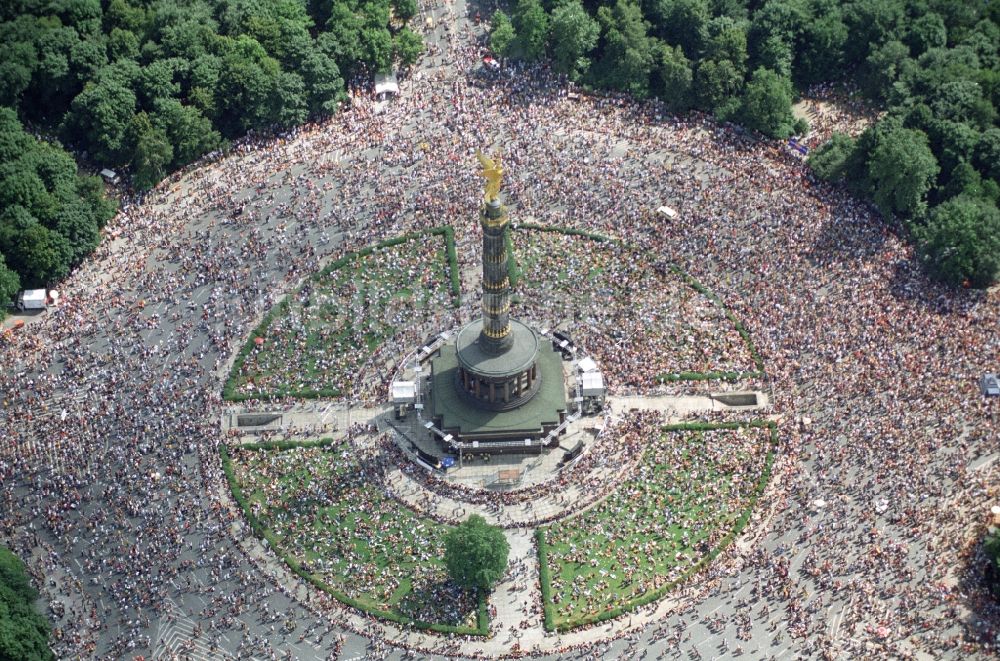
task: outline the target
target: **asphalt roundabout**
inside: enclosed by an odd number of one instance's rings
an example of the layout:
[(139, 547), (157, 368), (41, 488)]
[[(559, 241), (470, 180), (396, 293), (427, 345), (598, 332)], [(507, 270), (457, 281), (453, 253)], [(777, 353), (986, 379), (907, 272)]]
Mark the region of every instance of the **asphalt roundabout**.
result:
[[(878, 658), (986, 658), (995, 653), (997, 611), (975, 578), (975, 540), (996, 491), (996, 412), (974, 389), (988, 357), (1000, 355), (996, 292), (950, 291), (929, 285), (903, 242), (845, 192), (814, 184), (797, 156), (700, 117), (673, 118), (659, 106), (612, 97), (574, 97), (542, 68), (482, 80), (463, 2), (433, 9), (435, 54), (405, 86), (402, 98), (379, 112), (362, 97), (350, 112), (285, 136), (238, 144), (232, 152), (173, 176), (110, 222), (103, 245), (61, 287), (63, 302), (2, 347), (4, 404), (2, 538), (47, 580), (41, 588), (60, 636), (54, 643), (59, 658), (266, 658), (399, 658), (590, 654), (599, 658), (694, 656)], [(578, 339), (610, 378), (609, 422), (564, 490), (542, 480), (500, 498), (484, 497), (476, 484), (432, 481), (413, 470), (380, 425), (388, 381), (403, 357), (440, 329), (459, 328), (472, 317), (480, 187), (473, 162), (475, 147), (503, 149), (514, 252), (520, 255), (517, 317), (541, 329), (572, 319)], [(476, 510), (504, 523), (516, 563), (485, 606), (490, 635), (432, 633), (345, 605), (337, 596), (372, 600), (379, 610), (415, 619), (458, 613), (458, 626), (480, 626), (480, 608), (453, 594), (449, 607), (430, 609), (418, 596), (434, 592), (435, 572), (404, 580), (406, 567), (423, 562), (442, 527)], [(251, 448), (220, 423), (239, 411), (276, 411), (292, 444), (331, 438), (324, 447)], [(391, 573), (370, 575), (349, 532), (369, 527), (369, 558), (403, 542)], [(340, 556), (312, 551), (295, 514), (323, 524), (313, 543), (340, 547)], [(714, 395), (758, 392), (763, 408), (742, 411)], [(225, 455), (251, 509), (251, 520), (230, 487)], [(359, 520), (349, 508), (367, 501), (379, 519)], [(337, 482), (328, 473), (340, 465), (354, 467)], [(305, 564), (284, 561), (301, 550)]]
[[(681, 387), (666, 395), (670, 375), (731, 391), (765, 376), (755, 347), (716, 295), (677, 268), (644, 269), (645, 251), (607, 236), (541, 225), (521, 227), (512, 234), (511, 275), (526, 314), (548, 313), (530, 321), (537, 328), (549, 322), (603, 347), (613, 394), (638, 379), (632, 371), (662, 362), (656, 377), (630, 390), (629, 410), (618, 410), (612, 394), (601, 411), (568, 425), (565, 434), (587, 439), (587, 453), (568, 466), (554, 463), (561, 450), (520, 457), (497, 456), (503, 467), (524, 466), (518, 485), (487, 484), (494, 469), (473, 461), (447, 474), (427, 469), (402, 442), (422, 428), (387, 413), (359, 414), (366, 426), (333, 431), (335, 439), (302, 430), (291, 441), (265, 428), (261, 443), (239, 426), (230, 430), (234, 440), (222, 447), (223, 466), (233, 503), (261, 543), (240, 539), (278, 581), (291, 580), (313, 595), (307, 603), (333, 598), (350, 614), (379, 617), (385, 639), (429, 652), (440, 651), (432, 635), (460, 634), (459, 651), (497, 656), (553, 651), (620, 637), (684, 603), (705, 586), (698, 577), (731, 561), (724, 552), (737, 539), (747, 539), (764, 508), (778, 444), (776, 425), (760, 417), (766, 406), (725, 413), (726, 420), (698, 420), (696, 411), (685, 411), (685, 423), (674, 406), (686, 400)], [(308, 278), (264, 315), (233, 363), (224, 393), (232, 401), (270, 412), (288, 393), (315, 399), (314, 407), (341, 409), (345, 399), (386, 392), (391, 370), (414, 358), (400, 356), (414, 308), (427, 328), (446, 322), (452, 314), (474, 315), (474, 302), (461, 303), (461, 293), (476, 289), (474, 281), (447, 292), (451, 272), (459, 267), (450, 243), (456, 228), (411, 233), (350, 251)], [(451, 587), (440, 563), (442, 535), (473, 512), (506, 529), (515, 551), (509, 574), (492, 594), (480, 599)], [(633, 309), (663, 316), (660, 328), (628, 327)], [(633, 348), (626, 360), (599, 338), (627, 333)], [(356, 309), (388, 326), (382, 329), (353, 316)], [(374, 366), (369, 382), (357, 379), (359, 365)], [(325, 377), (305, 384), (305, 364)], [(346, 385), (325, 391), (315, 386), (323, 382)], [(734, 374), (720, 383), (708, 374)], [(586, 358), (574, 346), (573, 361)], [(640, 286), (621, 286), (634, 277)], [(607, 632), (593, 628), (608, 621)]]

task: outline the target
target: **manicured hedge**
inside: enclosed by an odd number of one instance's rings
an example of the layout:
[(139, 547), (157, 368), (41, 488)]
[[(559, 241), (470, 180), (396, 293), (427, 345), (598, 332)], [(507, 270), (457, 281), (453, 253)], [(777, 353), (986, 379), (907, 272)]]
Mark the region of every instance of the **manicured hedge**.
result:
[(517, 261), (512, 238), (512, 227), (509, 227), (504, 236), (505, 246), (508, 256), (508, 277), (511, 289), (515, 289), (522, 276), (522, 271)]
[(762, 374), (764, 370), (764, 362), (745, 327), (725, 305), (721, 299), (710, 289), (692, 276), (675, 265), (670, 265), (670, 269), (682, 278), (691, 287), (711, 300), (723, 310), (745, 342), (749, 352), (758, 370)]
[(461, 288), (458, 257), (456, 248), (454, 228), (450, 226), (444, 226), (430, 231), (433, 233), (443, 232), (446, 243), (446, 254), (449, 266), (450, 283), (451, 287), (454, 307), (458, 308), (461, 304)]
[(720, 429), (734, 429), (742, 427), (766, 427), (771, 430), (770, 437), (771, 446), (765, 459), (764, 469), (746, 508), (737, 520), (732, 530), (724, 536), (716, 546), (677, 579), (639, 597), (624, 605), (596, 614), (577, 618), (555, 626), (551, 610), (551, 581), (546, 562), (548, 550), (543, 528), (536, 529), (536, 539), (538, 543), (539, 571), (544, 613), (544, 624), (546, 631), (566, 632), (576, 628), (613, 619), (659, 600), (679, 585), (706, 567), (731, 543), (736, 539), (745, 527), (759, 498), (770, 479), (777, 445), (777, 424), (767, 420), (755, 420), (748, 422), (729, 422), (715, 423), (693, 422), (666, 425), (661, 428), (664, 432), (686, 430), (704, 431)]
[[(219, 448), (224, 472), (232, 494), (254, 534), (265, 541), (276, 555), (281, 558), (294, 573), (304, 580), (334, 597), (339, 601), (362, 612), (394, 622), (403, 626), (445, 633), (479, 636), (489, 636), (489, 621), (485, 595), (480, 592), (477, 596), (479, 601), (477, 609), (477, 624), (476, 628), (431, 623), (404, 617), (396, 613), (374, 608), (339, 591), (305, 571), (296, 559), (283, 552), (279, 546), (279, 540), (253, 515), (245, 496), (236, 480), (228, 447), (225, 443), (220, 443)], [(325, 438), (314, 441), (280, 441), (249, 444), (242, 446), (248, 449), (278, 449), (282, 450), (298, 447), (313, 447), (330, 445), (334, 439)]]
[(764, 376), (763, 372), (754, 371), (750, 372), (718, 371), (701, 372), (691, 371), (685, 371), (677, 373), (668, 373), (659, 375), (657, 379), (659, 383), (679, 381), (720, 380), (737, 381), (749, 378), (756, 378)]

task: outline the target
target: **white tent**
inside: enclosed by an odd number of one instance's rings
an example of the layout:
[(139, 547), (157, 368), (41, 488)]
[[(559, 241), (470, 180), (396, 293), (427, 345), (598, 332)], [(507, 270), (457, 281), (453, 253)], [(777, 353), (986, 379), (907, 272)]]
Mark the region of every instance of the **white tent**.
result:
[(394, 405), (414, 403), (416, 396), (416, 389), (414, 381), (393, 381), (391, 388), (391, 398)]
[(579, 361), (578, 366), (579, 370), (585, 373), (597, 371), (598, 367), (596, 363), (593, 359), (588, 356)]
[(581, 392), (582, 396), (587, 397), (603, 397), (605, 394), (605, 389), (602, 374), (596, 371), (591, 372), (587, 372), (582, 375)]
[(677, 218), (677, 211), (671, 207), (667, 206), (660, 206), (657, 210), (657, 212), (671, 219)]
[(389, 94), (398, 95), (400, 90), (395, 73), (381, 73), (375, 75), (374, 84), (376, 97)]

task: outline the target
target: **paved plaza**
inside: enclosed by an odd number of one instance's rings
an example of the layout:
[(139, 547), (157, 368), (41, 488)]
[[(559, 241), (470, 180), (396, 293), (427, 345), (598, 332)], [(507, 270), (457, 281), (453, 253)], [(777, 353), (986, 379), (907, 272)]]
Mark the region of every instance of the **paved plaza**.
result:
[[(1000, 362), (1000, 294), (939, 288), (925, 279), (909, 248), (863, 205), (812, 179), (799, 157), (697, 117), (673, 118), (653, 102), (640, 104), (617, 97), (570, 99), (564, 82), (544, 69), (511, 69), (496, 77), (482, 76), (480, 37), (465, 0), (421, 3), (430, 51), (403, 87), (402, 97), (379, 112), (362, 93), (351, 112), (278, 138), (240, 143), (223, 160), (201, 163), (170, 178), (144, 199), (126, 202), (98, 251), (61, 285), (62, 302), (2, 346), (0, 435), (0, 541), (22, 557), (39, 580), (42, 607), (53, 620), (58, 659), (392, 659), (516, 657), (600, 659), (994, 658), (1000, 650), (1000, 611), (978, 580), (976, 545), (989, 509), (1000, 497), (998, 403), (981, 398), (975, 380)], [(219, 445), (265, 439), (345, 438), (361, 448), (393, 430), (383, 391), (392, 373), (381, 363), (360, 366), (356, 397), (233, 404), (220, 398), (237, 352), (272, 307), (333, 259), (413, 230), (453, 226), (462, 274), (463, 304), (389, 338), (385, 350), (401, 357), (441, 328), (455, 328), (475, 315), (476, 217), (480, 193), (472, 150), (504, 145), (506, 205), (519, 221), (584, 229), (642, 249), (643, 268), (607, 276), (618, 290), (592, 291), (599, 312), (574, 321), (606, 330), (612, 313), (629, 333), (590, 336), (612, 389), (605, 412), (609, 431), (640, 414), (661, 425), (677, 421), (774, 423), (778, 440), (769, 482), (737, 538), (712, 562), (660, 599), (618, 618), (558, 634), (544, 629), (535, 527), (600, 505), (639, 463), (633, 446), (583, 427), (573, 432), (592, 441), (565, 485), (551, 478), (553, 456), (520, 459), (530, 479), (508, 495), (476, 495), (497, 468), (472, 465), (457, 485), (435, 480), (402, 455), (385, 467), (386, 496), (433, 519), (453, 523), (475, 512), (502, 526), (512, 549), (510, 569), (490, 599), (490, 637), (441, 636), (373, 618), (304, 583), (249, 527), (222, 473)], [(614, 301), (644, 283), (646, 271), (685, 290), (684, 273), (717, 296), (720, 307), (685, 292), (685, 318), (674, 318), (652, 291), (647, 309), (621, 309)], [(714, 371), (726, 359), (740, 376), (734, 380), (654, 380), (659, 372)], [(234, 429), (234, 415), (247, 411), (279, 414), (257, 434)], [(517, 311), (524, 319), (554, 327), (564, 312), (546, 303)], [(758, 392), (757, 408), (729, 407), (715, 396), (724, 391)], [(743, 345), (723, 308), (741, 323), (764, 363), (761, 375)], [(698, 363), (674, 366), (669, 355), (642, 353), (653, 342)], [(661, 204), (678, 209), (674, 220), (655, 212)]]

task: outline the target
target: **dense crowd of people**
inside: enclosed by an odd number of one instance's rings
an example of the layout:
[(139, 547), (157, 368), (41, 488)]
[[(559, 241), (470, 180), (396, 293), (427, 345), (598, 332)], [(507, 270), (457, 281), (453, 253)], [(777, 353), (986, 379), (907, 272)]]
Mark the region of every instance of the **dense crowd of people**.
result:
[[(472, 25), (460, 22), (445, 31), (421, 73), (404, 82), (405, 94), (381, 113), (360, 92), (350, 112), (277, 138), (250, 139), (173, 177), (146, 198), (125, 203), (96, 254), (62, 284), (63, 301), (2, 346), (0, 470), (0, 539), (26, 559), (51, 604), (59, 634), (53, 643), (59, 658), (113, 658), (150, 653), (158, 626), (174, 617), (177, 600), (207, 646), (224, 646), (223, 634), (237, 635), (237, 655), (278, 656), (301, 634), (322, 641), (324, 654), (342, 647), (333, 629), (381, 639), (389, 627), (342, 615), (334, 603), (306, 603), (231, 539), (234, 513), (218, 487), (219, 393), (237, 348), (267, 309), (330, 258), (406, 231), (448, 223), (456, 227), (463, 272), (478, 263), (476, 213), (481, 198), (472, 155), (476, 147), (499, 146), (509, 175), (503, 190), (514, 216), (616, 236), (687, 271), (714, 290), (752, 333), (773, 383), (782, 447), (772, 494), (776, 507), (750, 547), (739, 544), (705, 575), (713, 589), (687, 593), (688, 608), (638, 633), (582, 631), (574, 637), (519, 643), (521, 650), (573, 648), (584, 659), (612, 649), (602, 638), (626, 635), (627, 649), (697, 649), (691, 638), (716, 633), (760, 658), (792, 644), (796, 654), (859, 654), (867, 648), (889, 656), (996, 653), (1000, 614), (975, 578), (975, 534), (995, 492), (996, 403), (980, 397), (975, 380), (1000, 357), (997, 293), (949, 290), (928, 284), (910, 250), (862, 204), (815, 180), (790, 151), (699, 117), (672, 117), (657, 103), (610, 97), (571, 99), (563, 80), (543, 68), (512, 67), (493, 77), (480, 75), (480, 46)], [(434, 652), (488, 656), (498, 641), (429, 640)], [(450, 325), (469, 319), (477, 304), (469, 295)], [(662, 203), (679, 212), (670, 220), (654, 213)], [(370, 654), (383, 657), (392, 646), (373, 641)], [(434, 7), (445, 27), (454, 5)]]
[(770, 429), (763, 427), (728, 430), (661, 432), (656, 417), (637, 416), (632, 426), (622, 432), (638, 436), (647, 447), (637, 467), (609, 496), (580, 516), (560, 521), (546, 528), (547, 557), (552, 583), (552, 600), (561, 621), (597, 615), (606, 610), (629, 605), (635, 599), (677, 580), (720, 544), (748, 508), (762, 474), (770, 444)]
[(592, 353), (608, 376), (612, 393), (628, 388), (649, 390), (665, 375), (686, 372), (751, 372), (756, 369), (748, 347), (721, 308), (686, 284), (678, 275), (649, 268), (649, 257), (634, 248), (557, 233), (558, 232), (517, 232), (517, 257), (525, 272), (518, 287), (521, 303), (517, 311), (545, 327), (567, 327), (575, 342)]
[(329, 391), (331, 395), (351, 396), (372, 401), (385, 392), (383, 379), (373, 380), (383, 387), (376, 392), (364, 391), (373, 381), (360, 378), (373, 367), (384, 367), (378, 360), (402, 351), (408, 344), (415, 346), (431, 333), (440, 316), (452, 305), (444, 237), (436, 235), (423, 235), (400, 244), (384, 248), (356, 258), (318, 279), (308, 281), (289, 298), (287, 304), (260, 332), (260, 343), (253, 345), (234, 376), (233, 395), (274, 394), (295, 396), (301, 393)]
[(345, 441), (328, 446), (254, 449), (235, 447), (230, 451), (234, 477), (247, 500), (251, 515), (277, 539), (277, 551), (292, 558), (301, 568), (338, 592), (364, 603), (374, 610), (391, 612), (428, 623), (476, 627), (476, 594), (449, 586), (443, 562), (443, 538), (447, 528), (434, 521), (419, 518), (387, 496), (383, 485), (385, 471), (378, 443), (358, 444)]

